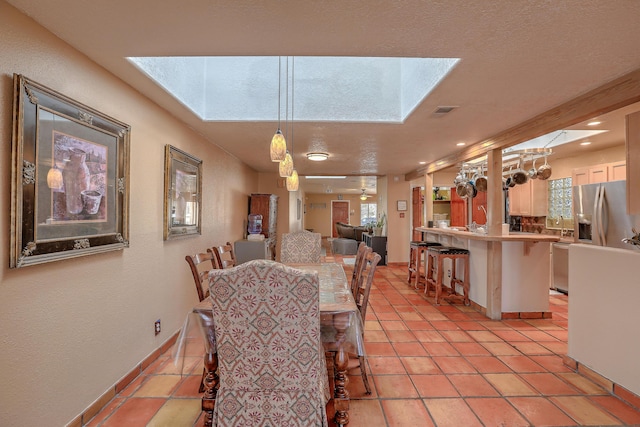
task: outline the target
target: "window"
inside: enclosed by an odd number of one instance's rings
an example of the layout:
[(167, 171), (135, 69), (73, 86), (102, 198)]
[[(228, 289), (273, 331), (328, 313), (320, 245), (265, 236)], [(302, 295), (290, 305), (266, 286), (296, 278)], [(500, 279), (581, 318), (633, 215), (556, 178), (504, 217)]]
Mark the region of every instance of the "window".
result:
[(567, 177), (548, 181), (548, 201), (547, 228), (558, 229), (565, 229), (573, 227), (572, 208), (572, 177)]
[(377, 204), (373, 203), (361, 203), (361, 218), (360, 225), (367, 225), (373, 222), (377, 222)]

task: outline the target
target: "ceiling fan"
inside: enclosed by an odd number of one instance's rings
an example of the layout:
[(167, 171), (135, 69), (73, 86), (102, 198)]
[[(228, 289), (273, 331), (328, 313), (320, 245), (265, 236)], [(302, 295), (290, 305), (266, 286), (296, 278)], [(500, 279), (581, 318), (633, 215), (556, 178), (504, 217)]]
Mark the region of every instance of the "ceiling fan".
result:
[(362, 199), (363, 201), (367, 200), (369, 197), (373, 197), (371, 195), (367, 195), (366, 192), (366, 191), (363, 187), (362, 192), (359, 197), (361, 201)]

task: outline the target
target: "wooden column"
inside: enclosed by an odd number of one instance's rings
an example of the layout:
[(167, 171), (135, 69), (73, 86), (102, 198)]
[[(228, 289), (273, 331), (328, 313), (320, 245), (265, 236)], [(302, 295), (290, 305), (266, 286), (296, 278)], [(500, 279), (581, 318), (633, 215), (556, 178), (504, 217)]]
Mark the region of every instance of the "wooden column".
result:
[(627, 196), (627, 214), (640, 214), (640, 179), (640, 167), (637, 166), (637, 162), (640, 157), (640, 111), (626, 116), (626, 178), (627, 184), (626, 188)]
[(487, 152), (487, 179), (488, 183), (487, 188), (487, 222), (489, 235), (501, 235), (501, 230), (503, 219), (504, 194), (502, 188), (502, 149), (496, 149)]
[(433, 199), (432, 195), (433, 189), (433, 173), (426, 173), (425, 176), (425, 211), (426, 215), (425, 222), (423, 222), (423, 226), (427, 226), (428, 222), (433, 220)]
[[(496, 236), (501, 235), (502, 231), (504, 196), (502, 188), (502, 149), (494, 149), (487, 152), (487, 164), (488, 168), (487, 177), (488, 181), (487, 196), (487, 216), (488, 234)], [(501, 319), (502, 305), (502, 243), (498, 241), (490, 241), (488, 245), (487, 270), (487, 310), (486, 315), (493, 320)]]

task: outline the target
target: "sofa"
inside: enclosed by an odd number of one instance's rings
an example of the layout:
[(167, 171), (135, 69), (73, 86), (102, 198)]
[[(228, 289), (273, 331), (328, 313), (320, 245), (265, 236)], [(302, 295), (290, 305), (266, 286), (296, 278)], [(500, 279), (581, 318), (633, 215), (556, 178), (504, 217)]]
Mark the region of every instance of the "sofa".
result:
[(339, 222), (336, 222), (336, 229), (338, 237), (332, 239), (332, 251), (334, 254), (349, 255), (355, 255), (357, 252), (357, 248), (359, 244), (363, 239), (362, 234), (368, 231), (368, 228), (363, 226), (356, 226)]

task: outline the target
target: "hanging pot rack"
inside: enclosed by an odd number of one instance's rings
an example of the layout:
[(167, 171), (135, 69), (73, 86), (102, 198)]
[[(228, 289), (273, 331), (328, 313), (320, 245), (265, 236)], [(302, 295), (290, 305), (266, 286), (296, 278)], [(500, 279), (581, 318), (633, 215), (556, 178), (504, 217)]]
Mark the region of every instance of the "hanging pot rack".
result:
[[(504, 152), (502, 156), (502, 172), (503, 176), (509, 175), (509, 169), (517, 168), (519, 163), (521, 168), (525, 169), (525, 164), (530, 163), (532, 164), (535, 160), (547, 158), (552, 155), (552, 148), (529, 148), (527, 149), (513, 150), (508, 152)], [(483, 157), (475, 161), (463, 162), (460, 167), (460, 173), (482, 169), (487, 170), (488, 166), (486, 156)]]

